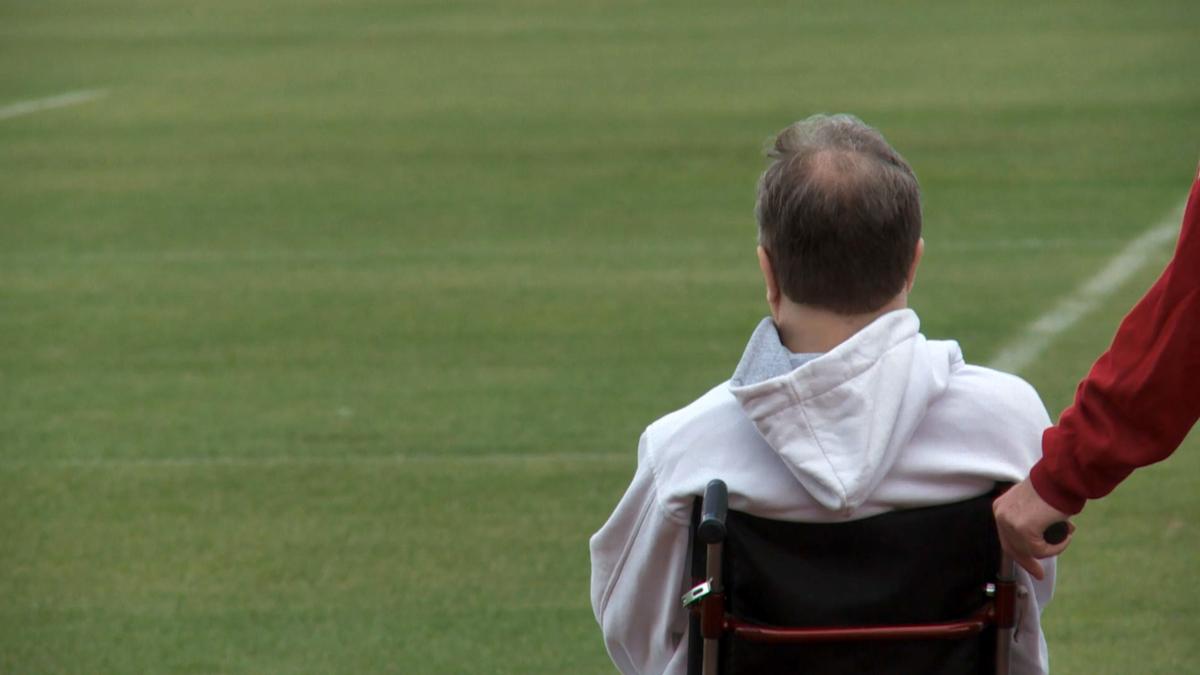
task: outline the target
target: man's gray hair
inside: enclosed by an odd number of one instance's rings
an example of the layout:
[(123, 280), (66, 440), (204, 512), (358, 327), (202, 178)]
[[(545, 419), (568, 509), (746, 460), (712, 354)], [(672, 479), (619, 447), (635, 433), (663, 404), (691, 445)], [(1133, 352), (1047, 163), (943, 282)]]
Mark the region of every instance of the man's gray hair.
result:
[(847, 315), (878, 310), (903, 289), (921, 231), (919, 184), (910, 166), (876, 130), (852, 115), (816, 115), (795, 123), (781, 131), (766, 154), (772, 161), (759, 180), (756, 208), (760, 244), (768, 251), (781, 290), (794, 302), (821, 307)]

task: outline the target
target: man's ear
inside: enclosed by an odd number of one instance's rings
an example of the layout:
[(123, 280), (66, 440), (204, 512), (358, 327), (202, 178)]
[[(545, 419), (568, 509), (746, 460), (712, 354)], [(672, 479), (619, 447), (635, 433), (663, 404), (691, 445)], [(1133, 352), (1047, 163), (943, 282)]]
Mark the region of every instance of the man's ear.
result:
[(907, 277), (905, 288), (905, 293), (911, 293), (913, 288), (918, 267), (923, 255), (924, 249), (924, 242), (923, 238), (919, 238), (916, 244), (912, 261)]
[(761, 245), (756, 248), (760, 269), (763, 275), (766, 289), (766, 298), (774, 319), (778, 320), (779, 308), (781, 297), (780, 288), (773, 270), (773, 266), (769, 254)]

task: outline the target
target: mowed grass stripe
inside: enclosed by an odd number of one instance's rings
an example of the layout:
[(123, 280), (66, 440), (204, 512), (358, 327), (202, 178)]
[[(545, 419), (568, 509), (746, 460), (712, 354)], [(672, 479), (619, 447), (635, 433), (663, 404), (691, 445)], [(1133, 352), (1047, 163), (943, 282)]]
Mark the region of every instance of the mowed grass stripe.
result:
[[(244, 263), (285, 265), (298, 262), (337, 265), (367, 262), (408, 262), (428, 259), (432, 254), (405, 248), (387, 249), (372, 248), (357, 250), (304, 249), (208, 250), (203, 249), (87, 252), (22, 252), (0, 251), (0, 260), (6, 265), (23, 265), (41, 268), (46, 265), (79, 266), (139, 265), (152, 266), (196, 265), (200, 266)], [(936, 246), (942, 252), (983, 254), (1000, 251), (1089, 250), (1112, 250), (1128, 242), (1114, 237), (1067, 238), (1021, 237), (1017, 238), (938, 239)], [(525, 242), (518, 246), (501, 242), (491, 243), (485, 248), (463, 243), (455, 252), (461, 258), (477, 256), (490, 259), (553, 255), (563, 247), (558, 242)], [(678, 256), (690, 250), (695, 255), (705, 247), (694, 242), (647, 243), (640, 251), (629, 251), (626, 242), (602, 242), (591, 245), (590, 256), (620, 254), (628, 260), (629, 256), (648, 258), (668, 254)]]
[(166, 472), (144, 466), (0, 468), (0, 535), (8, 544), (0, 549), (0, 626), (0, 672), (398, 672), (602, 672), (605, 660), (585, 591), (588, 535), (600, 525), (611, 498), (606, 485), (629, 478), (628, 467), (544, 465), (534, 470), (522, 466), (400, 465), (193, 466)]
[(259, 457), (243, 456), (179, 457), (111, 457), (32, 460), (0, 460), (0, 468), (58, 467), (95, 468), (118, 467), (169, 468), (226, 467), (329, 466), (363, 465), (384, 467), (411, 464), (484, 465), (510, 465), (556, 463), (630, 463), (633, 457), (632, 452), (616, 453), (482, 453), (468, 455), (438, 454), (305, 456), (300, 455)]

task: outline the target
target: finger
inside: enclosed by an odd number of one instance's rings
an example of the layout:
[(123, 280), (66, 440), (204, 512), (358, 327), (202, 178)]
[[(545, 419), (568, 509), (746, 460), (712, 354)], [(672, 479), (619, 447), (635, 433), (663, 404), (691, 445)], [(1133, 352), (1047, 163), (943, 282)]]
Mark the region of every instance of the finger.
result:
[(1038, 555), (1039, 547), (1047, 545), (1039, 538), (1027, 537), (1022, 533), (1008, 526), (1006, 522), (998, 520), (998, 533), (1001, 546), (1005, 554), (1015, 561), (1026, 560), (1032, 560), (1042, 556)]
[(1039, 581), (1044, 579), (1044, 571), (1041, 564), (1035, 558), (1027, 556), (1022, 556), (1013, 559), (1032, 576)]

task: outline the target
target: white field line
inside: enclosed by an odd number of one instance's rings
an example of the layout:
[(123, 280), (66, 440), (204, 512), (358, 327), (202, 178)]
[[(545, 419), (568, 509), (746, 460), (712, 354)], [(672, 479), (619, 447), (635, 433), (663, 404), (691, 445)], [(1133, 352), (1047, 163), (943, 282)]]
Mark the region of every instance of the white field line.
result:
[(75, 91), (45, 98), (23, 101), (0, 106), (0, 120), (5, 120), (46, 110), (76, 105), (102, 98), (108, 94), (107, 90), (101, 89)]
[(1037, 360), (1057, 337), (1074, 326), (1083, 318), (1094, 310), (1142, 268), (1149, 258), (1176, 238), (1185, 204), (1181, 204), (1150, 229), (1131, 242), (1109, 262), (1107, 266), (1028, 325), (1020, 334), (993, 357), (989, 366), (998, 370), (1016, 373), (1023, 370)]
[(370, 456), (366, 455), (333, 456), (325, 457), (285, 456), (251, 457), (247, 456), (162, 458), (136, 457), (76, 458), (37, 460), (0, 460), (0, 469), (49, 467), (72, 468), (138, 467), (149, 468), (235, 467), (242, 468), (264, 468), (294, 466), (358, 466), (381, 467), (416, 464), (433, 465), (512, 465), (554, 463), (619, 463), (633, 461), (633, 452), (627, 453), (550, 453), (536, 454), (502, 453), (471, 455), (446, 455), (426, 454)]

